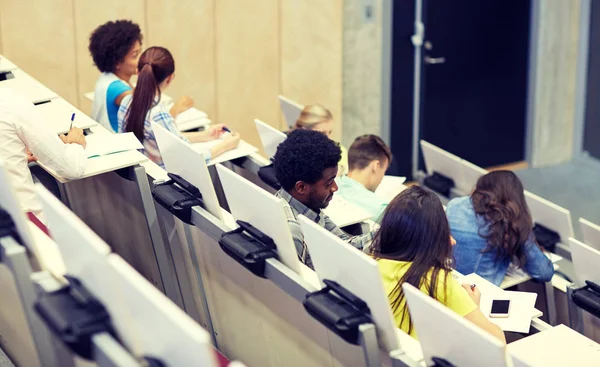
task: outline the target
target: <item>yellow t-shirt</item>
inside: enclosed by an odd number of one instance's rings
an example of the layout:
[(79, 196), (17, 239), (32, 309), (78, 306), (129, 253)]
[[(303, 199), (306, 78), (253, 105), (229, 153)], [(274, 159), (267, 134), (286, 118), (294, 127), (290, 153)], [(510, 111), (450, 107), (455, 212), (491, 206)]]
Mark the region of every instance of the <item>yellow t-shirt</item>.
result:
[[(436, 299), (462, 317), (467, 315), (477, 308), (477, 306), (460, 283), (450, 275), (440, 270), (438, 277)], [(383, 259), (378, 259), (378, 267), (383, 280), (385, 290), (391, 304), (397, 296), (397, 293), (391, 294), (399, 281), (410, 267), (411, 262), (398, 261)], [(393, 312), (396, 325), (405, 332), (408, 333), (410, 323), (408, 317), (402, 319), (407, 300), (403, 299), (401, 305)], [(431, 279), (432, 271), (430, 271), (427, 276), (427, 280), (420, 288), (424, 293), (429, 294), (429, 284)], [(414, 324), (410, 334), (416, 340), (416, 334)], [(446, 293), (444, 296), (444, 277), (446, 277)]]

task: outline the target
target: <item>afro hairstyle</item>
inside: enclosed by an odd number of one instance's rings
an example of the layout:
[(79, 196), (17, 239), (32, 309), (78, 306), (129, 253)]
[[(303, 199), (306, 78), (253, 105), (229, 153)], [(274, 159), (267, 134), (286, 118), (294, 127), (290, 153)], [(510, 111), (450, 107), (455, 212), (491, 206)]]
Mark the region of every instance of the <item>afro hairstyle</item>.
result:
[(299, 180), (311, 184), (315, 183), (322, 178), (323, 171), (328, 168), (336, 167), (341, 158), (341, 151), (339, 144), (330, 139), (322, 132), (300, 129), (291, 131), (287, 138), (278, 146), (274, 159), (274, 169), (276, 177), (283, 189), (289, 192)]
[(142, 42), (142, 36), (140, 28), (137, 24), (129, 20), (119, 20), (115, 21), (110, 21), (100, 26), (93, 31), (90, 37), (89, 50), (92, 56), (94, 63), (101, 72), (113, 72), (117, 64), (123, 60), (136, 41)]

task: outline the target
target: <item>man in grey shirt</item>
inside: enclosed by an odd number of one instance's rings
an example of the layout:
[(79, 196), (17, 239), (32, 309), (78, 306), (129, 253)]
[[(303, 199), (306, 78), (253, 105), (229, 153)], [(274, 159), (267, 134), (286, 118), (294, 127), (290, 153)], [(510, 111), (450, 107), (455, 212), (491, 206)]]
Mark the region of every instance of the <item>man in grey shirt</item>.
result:
[(351, 236), (343, 231), (325, 214), (320, 211), (327, 207), (338, 187), (335, 181), (341, 156), (339, 145), (320, 132), (307, 130), (294, 130), (288, 135), (287, 139), (278, 146), (274, 159), (274, 168), (276, 177), (282, 188), (275, 195), (288, 202), (284, 208), (297, 252), (301, 261), (311, 268), (313, 267), (300, 225), (297, 220), (298, 215), (302, 214), (308, 218), (358, 249), (363, 249), (369, 246), (373, 238), (374, 232), (356, 236)]

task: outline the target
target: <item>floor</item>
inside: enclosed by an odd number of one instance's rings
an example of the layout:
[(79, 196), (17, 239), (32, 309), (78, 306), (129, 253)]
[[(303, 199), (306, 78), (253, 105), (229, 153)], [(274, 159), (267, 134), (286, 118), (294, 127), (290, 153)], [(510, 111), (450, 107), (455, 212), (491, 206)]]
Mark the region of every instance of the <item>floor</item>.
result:
[(600, 161), (587, 156), (582, 156), (574, 159), (570, 162), (550, 167), (538, 168), (529, 168), (515, 171), (523, 183), (526, 189), (565, 208), (570, 210), (576, 238), (581, 239), (581, 229), (578, 223), (579, 218), (584, 218), (594, 223), (600, 224)]

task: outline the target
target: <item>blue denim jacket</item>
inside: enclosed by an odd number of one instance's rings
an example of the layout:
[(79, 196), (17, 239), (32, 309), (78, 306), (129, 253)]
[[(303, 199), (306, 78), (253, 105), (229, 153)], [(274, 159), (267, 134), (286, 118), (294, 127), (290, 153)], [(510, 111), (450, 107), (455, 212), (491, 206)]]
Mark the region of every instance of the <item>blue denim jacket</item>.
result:
[[(485, 219), (475, 213), (470, 196), (452, 199), (448, 204), (446, 211), (450, 226), (452, 235), (457, 242), (453, 249), (456, 270), (463, 274), (476, 273), (494, 284), (499, 286), (504, 278), (510, 263), (510, 259), (496, 260), (496, 251), (484, 252), (487, 246), (487, 240), (479, 235), (480, 229), (485, 223)], [(550, 281), (554, 273), (554, 268), (552, 263), (534, 242), (532, 233), (530, 238), (525, 245), (525, 254), (526, 258), (523, 270), (534, 279), (544, 282)], [(486, 231), (485, 226), (481, 233), (485, 235)]]

